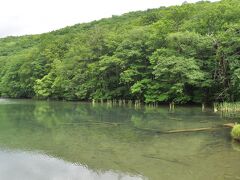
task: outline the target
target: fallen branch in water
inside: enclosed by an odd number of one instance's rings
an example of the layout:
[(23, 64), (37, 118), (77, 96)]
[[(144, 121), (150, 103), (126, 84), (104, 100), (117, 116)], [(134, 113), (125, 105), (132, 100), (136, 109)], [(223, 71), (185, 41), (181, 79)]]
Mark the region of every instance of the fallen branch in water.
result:
[(116, 123), (112, 122), (114, 123), (110, 122), (74, 122), (70, 123), (60, 123), (58, 124), (65, 125), (107, 125), (118, 126), (124, 124), (122, 123)]
[(234, 128), (232, 127), (236, 124), (232, 123), (227, 123), (229, 124), (223, 124), (222, 126), (216, 127), (210, 127), (200, 128), (184, 129), (174, 130), (162, 131), (155, 129), (146, 129), (138, 128), (141, 130), (150, 131), (152, 132), (165, 134), (172, 133), (179, 133), (192, 132), (207, 131), (211, 131), (220, 129), (225, 128)]
[(150, 155), (142, 155), (143, 157), (148, 158), (159, 160), (165, 161), (171, 163), (179, 164), (182, 165), (189, 166), (189, 164), (182, 162), (176, 159), (170, 159), (156, 156)]
[(210, 127), (208, 128), (199, 128), (187, 129), (175, 130), (171, 130), (164, 132), (167, 133), (175, 133), (188, 132), (192, 132), (203, 131), (207, 131), (216, 130), (220, 128), (218, 127)]

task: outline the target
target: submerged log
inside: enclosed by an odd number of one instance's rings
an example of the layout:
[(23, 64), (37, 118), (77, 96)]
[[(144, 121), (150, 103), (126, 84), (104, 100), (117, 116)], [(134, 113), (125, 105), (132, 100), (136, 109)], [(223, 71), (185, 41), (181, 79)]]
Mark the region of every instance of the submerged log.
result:
[(159, 160), (165, 161), (171, 163), (179, 164), (182, 165), (189, 166), (189, 164), (182, 162), (176, 159), (170, 159), (157, 156), (151, 155), (142, 155), (143, 157), (148, 158)]
[(207, 128), (199, 128), (187, 129), (173, 130), (166, 131), (165, 133), (175, 133), (188, 132), (192, 132), (203, 131), (207, 131), (216, 130), (220, 128), (218, 127), (211, 127)]
[(145, 129), (139, 128), (139, 129), (147, 131), (149, 131), (162, 134), (178, 133), (196, 132), (205, 131), (211, 131), (218, 130), (224, 128), (233, 128), (235, 124), (233, 123), (227, 123), (229, 124), (224, 124), (217, 127), (210, 127), (198, 128), (186, 129), (170, 130), (166, 131), (162, 131), (155, 129), (149, 129), (143, 128)]
[(218, 127), (214, 127), (198, 128), (188, 129), (172, 130), (167, 131), (164, 133), (174, 133), (189, 132), (193, 132), (204, 131), (208, 131), (217, 130), (223, 128), (233, 128), (235, 124), (236, 123), (229, 123), (225, 124), (222, 124), (224, 125)]
[(233, 128), (235, 124), (233, 123), (226, 123), (228, 124), (223, 124), (221, 128), (221, 126), (219, 127), (214, 127), (198, 128), (188, 129), (174, 130), (166, 131), (166, 133), (173, 133), (188, 132), (192, 132), (203, 131), (207, 131), (216, 130), (222, 128), (222, 127)]

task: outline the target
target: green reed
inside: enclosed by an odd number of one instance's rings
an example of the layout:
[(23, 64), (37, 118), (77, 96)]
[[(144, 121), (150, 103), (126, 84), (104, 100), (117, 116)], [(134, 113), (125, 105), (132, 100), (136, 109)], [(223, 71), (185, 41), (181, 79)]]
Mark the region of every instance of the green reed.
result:
[(219, 111), (226, 112), (240, 112), (240, 102), (224, 102), (220, 103), (214, 103), (214, 110), (215, 112)]

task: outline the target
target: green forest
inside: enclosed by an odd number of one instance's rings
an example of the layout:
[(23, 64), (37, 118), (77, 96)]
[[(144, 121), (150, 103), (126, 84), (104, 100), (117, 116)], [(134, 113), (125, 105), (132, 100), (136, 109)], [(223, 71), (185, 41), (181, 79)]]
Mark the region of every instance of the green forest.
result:
[(201, 1), (194, 4), (184, 3), (180, 6), (162, 7), (145, 11), (132, 12), (117, 16), (87, 23), (78, 24), (48, 33), (15, 37), (0, 38), (0, 96), (12, 98), (26, 98), (87, 101), (92, 100), (135, 100), (145, 103), (164, 103), (173, 102), (181, 104), (188, 103), (206, 103), (227, 101), (229, 102), (240, 101), (240, 0), (224, 0), (214, 3)]

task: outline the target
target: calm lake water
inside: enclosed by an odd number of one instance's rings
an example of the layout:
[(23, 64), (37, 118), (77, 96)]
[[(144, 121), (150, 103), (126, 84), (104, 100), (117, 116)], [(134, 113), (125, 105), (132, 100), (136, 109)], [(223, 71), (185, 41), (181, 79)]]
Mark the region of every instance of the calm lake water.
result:
[(229, 134), (230, 130), (222, 128), (212, 131), (165, 134), (169, 130), (208, 127), (218, 127), (225, 123), (238, 121), (238, 116), (230, 116), (214, 113), (210, 110), (203, 112), (200, 107), (178, 107), (173, 111), (169, 111), (168, 107), (152, 108), (148, 107), (135, 109), (134, 107), (113, 107), (106, 105), (70, 102), (54, 102), (23, 100), (6, 100), (0, 99), (0, 180), (7, 180), (122, 180), (220, 180), (224, 179), (235, 180), (240, 180), (240, 145), (232, 141)]

